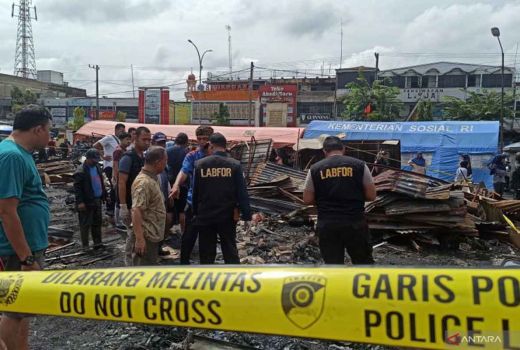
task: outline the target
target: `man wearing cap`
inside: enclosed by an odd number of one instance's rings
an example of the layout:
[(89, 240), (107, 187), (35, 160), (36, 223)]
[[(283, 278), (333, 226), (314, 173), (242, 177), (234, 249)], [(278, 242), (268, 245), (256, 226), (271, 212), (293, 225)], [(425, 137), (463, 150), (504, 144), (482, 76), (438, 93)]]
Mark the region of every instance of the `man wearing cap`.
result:
[[(188, 152), (188, 138), (187, 134), (180, 132), (175, 139), (175, 144), (171, 147), (167, 147), (168, 162), (167, 165), (168, 178), (171, 184), (173, 185), (182, 167), (183, 162)], [(188, 184), (184, 183), (180, 185), (179, 193), (179, 197), (175, 199), (174, 206), (176, 218), (181, 228), (181, 232), (184, 232), (185, 224), (185, 218), (184, 211), (186, 206), (186, 202), (188, 190)]]
[(185, 229), (182, 236), (181, 247), (181, 254), (180, 263), (184, 265), (190, 265), (190, 257), (198, 237), (198, 232), (192, 224), (193, 215), (192, 214), (192, 201), (193, 179), (193, 173), (196, 161), (205, 157), (208, 156), (209, 138), (213, 133), (213, 128), (209, 126), (199, 126), (196, 130), (196, 134), (198, 145), (197, 150), (188, 153), (183, 162), (182, 167), (177, 177), (170, 193), (170, 197), (175, 198), (179, 198), (181, 184), (188, 183), (189, 187), (187, 197), (187, 203), (185, 211), (185, 218), (186, 222)]
[(364, 202), (376, 199), (376, 191), (370, 171), (364, 162), (344, 155), (344, 147), (340, 139), (335, 136), (328, 136), (323, 143), (323, 148), (326, 158), (316, 163), (311, 167), (306, 179), (303, 198), (305, 204), (316, 204), (318, 213), (317, 230), (321, 255), (326, 264), (344, 264), (345, 252), (346, 248), (353, 264), (373, 264), (372, 247), (370, 243), (368, 227), (364, 214)]
[(102, 202), (106, 195), (101, 168), (98, 163), (101, 158), (97, 149), (93, 148), (87, 151), (85, 155), (86, 159), (83, 164), (79, 166), (74, 174), (74, 187), (79, 220), (81, 241), (83, 249), (88, 249), (89, 245), (89, 235), (91, 234), (94, 245), (94, 249), (98, 249), (102, 247), (102, 238), (101, 234), (102, 220)]
[(213, 133), (209, 139), (209, 150), (211, 155), (196, 162), (194, 176), (192, 201), (194, 222), (199, 232), (199, 252), (201, 264), (213, 264), (216, 256), (217, 237), (219, 237), (225, 264), (239, 264), (240, 261), (236, 244), (236, 232), (235, 209), (239, 207), (242, 220), (251, 221), (251, 212), (247, 190), (240, 162), (228, 156), (226, 152), (226, 139), (221, 133)]

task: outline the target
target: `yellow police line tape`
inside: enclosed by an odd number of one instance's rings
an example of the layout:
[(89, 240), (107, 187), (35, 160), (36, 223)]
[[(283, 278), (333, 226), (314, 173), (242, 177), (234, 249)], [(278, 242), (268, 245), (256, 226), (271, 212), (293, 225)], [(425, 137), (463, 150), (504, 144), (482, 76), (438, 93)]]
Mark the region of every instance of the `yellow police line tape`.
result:
[(0, 310), (4, 311), (152, 324), (191, 327), (292, 336), (432, 349), (462, 348), (501, 349), (520, 349), (520, 269), (367, 268), (315, 267), (200, 267), (141, 268), (66, 271), (16, 272), (0, 272)]

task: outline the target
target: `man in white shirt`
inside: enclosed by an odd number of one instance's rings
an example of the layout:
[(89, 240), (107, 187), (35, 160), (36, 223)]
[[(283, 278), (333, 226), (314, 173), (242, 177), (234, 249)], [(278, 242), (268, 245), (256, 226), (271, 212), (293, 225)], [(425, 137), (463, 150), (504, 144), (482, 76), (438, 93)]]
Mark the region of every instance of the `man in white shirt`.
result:
[(94, 143), (93, 147), (99, 150), (101, 153), (103, 161), (103, 170), (107, 177), (110, 184), (111, 191), (110, 192), (110, 196), (107, 201), (107, 215), (113, 216), (114, 212), (115, 202), (115, 195), (114, 188), (112, 183), (113, 161), (113, 154), (116, 148), (120, 143), (118, 135), (125, 131), (125, 125), (121, 123), (115, 124), (115, 130), (114, 135), (107, 135), (95, 143)]

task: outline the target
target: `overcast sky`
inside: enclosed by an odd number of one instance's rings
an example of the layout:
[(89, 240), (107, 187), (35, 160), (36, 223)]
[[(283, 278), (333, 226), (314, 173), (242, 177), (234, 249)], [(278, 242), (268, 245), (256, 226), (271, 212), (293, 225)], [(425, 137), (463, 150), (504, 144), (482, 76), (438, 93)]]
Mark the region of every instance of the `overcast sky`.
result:
[[(264, 0), (260, 1), (238, 0), (32, 0), (38, 11), (38, 21), (33, 23), (33, 29), (37, 69), (50, 69), (62, 71), (70, 85), (85, 88), (93, 95), (95, 71), (88, 68), (88, 64), (100, 65), (100, 94), (110, 96), (131, 96), (132, 87), (130, 65), (134, 65), (135, 86), (170, 85), (174, 99), (183, 99), (184, 81), (191, 67), (198, 76), (198, 61), (195, 50), (186, 40), (191, 38), (201, 50), (214, 49), (204, 60), (204, 68), (216, 74), (225, 73), (228, 69), (227, 25), (232, 26), (233, 70), (247, 69), (252, 60), (259, 67), (258, 72), (264, 76), (275, 74), (270, 69), (306, 72), (310, 76), (323, 73), (333, 75), (340, 62), (340, 23), (343, 22), (343, 67), (362, 65), (375, 66), (374, 52), (380, 52), (380, 69), (438, 61), (449, 61), (500, 65), (499, 47), (496, 39), (491, 36), (490, 27), (500, 27), (507, 65), (514, 65), (517, 45), (520, 40), (520, 1), (486, 0), (451, 1), (445, 0)], [(17, 19), (11, 17), (11, 0), (0, 0), (0, 73), (13, 74)], [(292, 76), (291, 72), (277, 73)]]

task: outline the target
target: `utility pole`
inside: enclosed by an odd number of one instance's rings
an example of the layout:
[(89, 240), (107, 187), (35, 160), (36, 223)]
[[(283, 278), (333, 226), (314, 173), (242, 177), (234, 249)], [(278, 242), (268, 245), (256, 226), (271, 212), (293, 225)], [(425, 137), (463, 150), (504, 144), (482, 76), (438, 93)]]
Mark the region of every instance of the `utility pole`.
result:
[[(18, 17), (18, 23), (16, 45), (14, 71), (14, 76), (19, 76), (24, 78), (37, 79), (37, 72), (36, 68), (34, 48), (32, 28), (31, 20), (33, 19), (37, 22), (37, 16), (36, 7), (31, 7), (32, 3), (32, 0), (20, 0), (18, 5), (12, 4), (12, 10), (11, 17)], [(15, 8), (18, 7), (18, 15), (15, 15)], [(33, 9), (34, 17), (31, 16), (31, 9)]]
[(342, 18), (340, 22), (341, 31), (340, 38), (341, 36), (340, 43), (340, 62), (339, 66), (340, 70), (342, 68), (343, 50), (343, 25)]
[(90, 65), (89, 63), (89, 68), (95, 69), (96, 71), (96, 120), (99, 120), (99, 73), (99, 69), (100, 69), (98, 65)]
[(131, 72), (132, 84), (132, 88), (133, 98), (135, 98), (135, 90), (134, 77), (133, 64), (131, 64)]
[(499, 142), (500, 152), (502, 152), (504, 145), (503, 135), (504, 115), (504, 52), (503, 47), (501, 43), (500, 36), (500, 29), (494, 26), (491, 30), (492, 35), (497, 38), (500, 47), (501, 53), (501, 107), (499, 123), (500, 127), (499, 134)]
[[(514, 125), (516, 121), (516, 112), (517, 108), (516, 97), (516, 80), (514, 75), (512, 80), (513, 84), (513, 120), (511, 130), (513, 130), (515, 125)], [(516, 46), (514, 65), (514, 69), (516, 70), (516, 66), (518, 50), (518, 42)]]
[(249, 87), (249, 110), (248, 125), (251, 126), (252, 119), (253, 115), (252, 100), (253, 82), (253, 78), (254, 64), (255, 63), (251, 62), (250, 67)]
[(375, 52), (377, 53), (374, 53), (376, 61), (375, 74), (375, 80), (378, 80), (379, 61), (379, 53)]
[(228, 32), (228, 53), (229, 67), (230, 79), (232, 79), (231, 75), (232, 73), (232, 44), (231, 31), (231, 27), (230, 25), (226, 25), (225, 29), (226, 28)]

